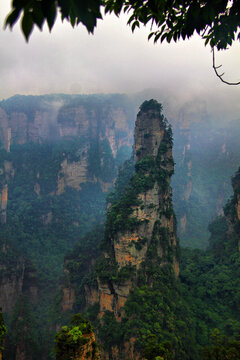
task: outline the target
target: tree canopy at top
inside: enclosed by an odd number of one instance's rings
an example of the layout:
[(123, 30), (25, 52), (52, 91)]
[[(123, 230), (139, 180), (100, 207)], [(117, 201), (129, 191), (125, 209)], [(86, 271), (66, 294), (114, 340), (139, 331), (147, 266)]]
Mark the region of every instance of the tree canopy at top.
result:
[(21, 22), (21, 27), (27, 41), (35, 25), (41, 29), (46, 20), (50, 31), (54, 25), (58, 12), (60, 12), (62, 20), (66, 20), (70, 22), (73, 27), (81, 23), (85, 26), (88, 32), (92, 33), (97, 25), (97, 20), (102, 18), (103, 13), (115, 13), (118, 17), (122, 11), (129, 14), (128, 25), (129, 23), (133, 32), (136, 27), (150, 23), (155, 30), (150, 32), (148, 38), (154, 37), (154, 42), (166, 40), (168, 42), (175, 41), (191, 37), (195, 31), (205, 39), (205, 44), (210, 43), (211, 48), (215, 47), (219, 50), (224, 49), (232, 45), (233, 40), (240, 39), (240, 0), (206, 0), (123, 0), (13, 0), (12, 4), (12, 8), (6, 20), (6, 26), (12, 27), (20, 18)]

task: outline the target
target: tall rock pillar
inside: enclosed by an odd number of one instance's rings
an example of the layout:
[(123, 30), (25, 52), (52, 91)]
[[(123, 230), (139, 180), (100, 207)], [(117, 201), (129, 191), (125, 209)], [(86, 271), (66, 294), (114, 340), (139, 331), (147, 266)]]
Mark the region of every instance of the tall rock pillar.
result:
[(100, 319), (106, 311), (113, 312), (117, 321), (120, 321), (124, 313), (124, 305), (141, 272), (151, 286), (151, 278), (146, 270), (146, 264), (150, 262), (155, 264), (159, 267), (170, 266), (177, 277), (179, 272), (177, 256), (178, 252), (178, 245), (176, 237), (175, 220), (172, 205), (172, 193), (170, 185), (170, 179), (174, 170), (174, 163), (172, 155), (172, 133), (171, 128), (162, 114), (162, 106), (154, 100), (150, 100), (143, 103), (137, 116), (135, 131), (134, 157), (135, 161), (135, 172), (121, 199), (110, 207), (106, 221), (104, 238), (102, 243), (103, 257), (97, 267), (97, 276), (100, 310)]

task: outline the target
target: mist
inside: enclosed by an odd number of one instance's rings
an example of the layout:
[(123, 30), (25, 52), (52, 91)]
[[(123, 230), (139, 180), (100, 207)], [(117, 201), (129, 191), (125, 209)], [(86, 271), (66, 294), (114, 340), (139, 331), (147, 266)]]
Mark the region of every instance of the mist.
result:
[[(163, 102), (170, 118), (175, 118), (183, 106), (187, 112), (187, 105), (191, 104), (191, 108), (197, 108), (192, 113), (198, 113), (199, 104), (204, 107), (210, 118), (218, 121), (239, 119), (240, 109), (240, 87), (224, 85), (216, 76), (212, 68), (212, 58), (210, 48), (204, 46), (204, 42), (197, 36), (185, 41), (169, 44), (163, 43), (154, 45), (152, 41), (147, 41), (149, 29), (143, 28), (132, 34), (129, 26), (126, 25), (127, 18), (123, 16), (119, 18), (112, 16), (105, 17), (103, 21), (99, 21), (94, 35), (89, 35), (85, 29), (80, 26), (74, 29), (66, 22), (57, 21), (50, 35), (45, 26), (43, 33), (35, 29), (27, 44), (17, 23), (13, 31), (1, 29), (10, 4), (9, 0), (4, 0), (0, 6), (0, 49), (1, 53), (0, 66), (0, 76), (1, 80), (0, 99), (7, 98), (16, 94), (29, 94), (36, 95), (52, 93), (80, 94), (103, 93), (126, 93), (130, 95), (137, 93), (141, 93), (149, 97), (155, 96), (159, 101)], [(217, 64), (222, 64), (227, 80), (236, 81), (240, 79), (239, 65), (240, 53), (239, 44), (234, 44), (230, 50), (217, 54)]]

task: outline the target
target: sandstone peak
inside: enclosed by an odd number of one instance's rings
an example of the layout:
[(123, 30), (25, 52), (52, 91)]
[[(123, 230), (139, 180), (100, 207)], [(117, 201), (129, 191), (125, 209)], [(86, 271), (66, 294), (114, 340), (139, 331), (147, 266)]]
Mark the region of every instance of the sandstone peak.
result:
[(145, 102), (141, 105), (140, 110), (137, 116), (135, 127), (135, 133), (134, 137), (135, 145), (135, 160), (138, 161), (139, 160), (147, 155), (157, 156), (157, 152), (164, 133), (164, 129), (166, 125), (166, 120), (162, 114), (162, 105), (155, 100), (151, 99), (151, 100)]
[[(124, 306), (131, 289), (134, 288), (139, 271), (143, 271), (147, 279), (145, 268), (147, 261), (156, 263), (158, 267), (170, 266), (177, 277), (179, 272), (177, 259), (178, 245), (175, 230), (175, 218), (172, 207), (172, 194), (170, 184), (170, 179), (173, 172), (174, 164), (172, 156), (172, 133), (171, 128), (162, 114), (162, 105), (153, 100), (143, 102), (137, 117), (135, 131), (135, 173), (132, 177), (121, 199), (113, 204), (109, 209), (105, 227), (105, 232), (102, 244), (103, 255), (97, 266), (97, 279), (100, 308), (99, 317), (103, 317), (106, 311), (113, 312), (116, 320), (120, 322), (124, 312)], [(90, 305), (91, 301), (87, 296), (93, 291), (86, 291), (86, 303)], [(151, 278), (146, 281), (151, 282)]]

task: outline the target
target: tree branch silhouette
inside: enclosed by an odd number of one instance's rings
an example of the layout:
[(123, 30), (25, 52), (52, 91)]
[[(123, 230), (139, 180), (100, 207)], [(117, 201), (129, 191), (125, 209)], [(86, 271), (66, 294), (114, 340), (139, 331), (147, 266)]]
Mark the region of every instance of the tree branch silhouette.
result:
[(215, 59), (215, 49), (213, 46), (212, 50), (213, 58), (212, 62), (213, 60), (213, 65), (212, 65), (216, 75), (222, 82), (228, 85), (240, 85), (240, 81), (238, 82), (229, 82), (223, 79), (224, 74), (225, 74), (224, 72), (221, 74), (218, 73), (218, 69), (222, 67), (222, 65), (220, 65), (216, 66)]

